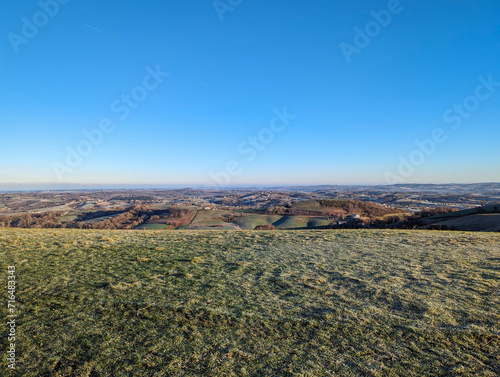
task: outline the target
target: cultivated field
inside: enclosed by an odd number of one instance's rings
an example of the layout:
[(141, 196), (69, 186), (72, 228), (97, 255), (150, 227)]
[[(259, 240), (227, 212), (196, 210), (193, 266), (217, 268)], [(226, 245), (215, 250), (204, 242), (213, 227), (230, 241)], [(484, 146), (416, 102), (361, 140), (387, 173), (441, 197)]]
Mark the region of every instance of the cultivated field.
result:
[[(492, 233), (370, 230), (334, 231), (128, 231), (1, 229), (0, 234), (0, 273), (3, 288), (0, 314), (5, 324), (7, 266), (16, 265), (17, 288), (16, 299), (21, 315), (17, 323), (17, 375), (28, 376), (477, 376), (498, 376), (500, 372), (500, 234)], [(6, 326), (3, 326), (0, 349), (7, 350)], [(7, 375), (5, 357), (1, 358), (0, 375)]]

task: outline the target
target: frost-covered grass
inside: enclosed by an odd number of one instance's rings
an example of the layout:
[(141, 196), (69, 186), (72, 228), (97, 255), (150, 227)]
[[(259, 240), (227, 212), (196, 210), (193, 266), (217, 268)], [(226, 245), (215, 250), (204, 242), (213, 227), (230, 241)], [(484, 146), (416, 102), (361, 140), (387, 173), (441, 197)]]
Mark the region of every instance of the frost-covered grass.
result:
[[(17, 327), (19, 337), (16, 342), (18, 375), (29, 376), (458, 376), (497, 376), (500, 372), (500, 235), (484, 233), (367, 230), (319, 231), (111, 231), (2, 229), (0, 233), (0, 269), (4, 288), (8, 265), (16, 265), (17, 287), (17, 304), (21, 312)], [(7, 349), (6, 335), (0, 338), (0, 349)], [(6, 374), (6, 361), (2, 358), (0, 375)], [(7, 315), (6, 304), (0, 304), (2, 318)], [(0, 296), (6, 301), (5, 288)]]

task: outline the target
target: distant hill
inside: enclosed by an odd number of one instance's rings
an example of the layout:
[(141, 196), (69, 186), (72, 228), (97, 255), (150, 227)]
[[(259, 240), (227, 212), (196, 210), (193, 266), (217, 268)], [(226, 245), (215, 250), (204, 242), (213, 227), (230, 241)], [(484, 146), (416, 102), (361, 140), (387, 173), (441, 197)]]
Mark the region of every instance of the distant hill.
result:
[(380, 190), (386, 192), (422, 192), (445, 193), (464, 193), (479, 194), (495, 192), (496, 193), (500, 193), (500, 182), (492, 182), (490, 183), (451, 184), (414, 184), (410, 183), (406, 184), (384, 185), (321, 185), (299, 186), (282, 186), (272, 187), (272, 189), (286, 191), (318, 192), (321, 191), (353, 191)]
[(463, 231), (500, 231), (500, 204), (492, 204), (486, 206), (454, 212), (432, 216), (421, 220), (424, 224), (419, 228), (424, 229), (458, 230)]

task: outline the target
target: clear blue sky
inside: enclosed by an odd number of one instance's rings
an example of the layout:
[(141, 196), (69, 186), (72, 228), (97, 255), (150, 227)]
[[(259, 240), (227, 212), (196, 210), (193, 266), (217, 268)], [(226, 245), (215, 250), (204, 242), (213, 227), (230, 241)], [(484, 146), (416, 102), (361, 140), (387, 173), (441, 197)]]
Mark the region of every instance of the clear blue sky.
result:
[[(208, 184), (352, 184), (390, 183), (390, 177), (409, 182), (471, 182), (500, 181), (500, 3), (496, 0), (391, 1), (265, 0), (219, 0), (216, 11), (213, 1), (133, 1), (61, 0), (2, 1), (0, 8), (0, 127), (0, 186), (31, 184)], [(113, 122), (93, 146), (86, 141), (85, 130), (97, 129), (104, 118)], [(414, 141), (432, 138), (437, 131), (441, 140), (422, 152)], [(286, 124), (274, 119), (276, 111), (285, 111), (291, 115)], [(159, 69), (163, 73), (155, 80), (148, 71)], [(68, 162), (71, 150), (81, 154)], [(138, 101), (123, 99), (133, 92)], [(358, 30), (373, 35), (359, 37)], [(272, 119), (275, 129), (268, 128)]]

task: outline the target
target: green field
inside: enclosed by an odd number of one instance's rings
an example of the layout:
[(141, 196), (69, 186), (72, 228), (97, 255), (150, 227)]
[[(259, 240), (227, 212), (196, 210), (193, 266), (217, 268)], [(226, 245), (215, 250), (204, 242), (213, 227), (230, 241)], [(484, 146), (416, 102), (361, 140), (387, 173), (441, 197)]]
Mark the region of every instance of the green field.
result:
[(78, 218), (78, 214), (67, 214), (69, 215), (61, 216), (58, 221), (61, 223), (65, 223), (67, 222), (76, 220)]
[(234, 223), (238, 225), (241, 229), (246, 230), (250, 230), (254, 229), (257, 225), (267, 225), (272, 224), (282, 218), (282, 216), (270, 215), (249, 214), (251, 215), (244, 215), (235, 219)]
[[(191, 224), (189, 229), (210, 228), (208, 227), (218, 226), (225, 227), (231, 225), (223, 221), (222, 216), (232, 213), (228, 211), (214, 210), (198, 210), (194, 220)], [(234, 229), (233, 225), (230, 227)]]
[(326, 218), (320, 217), (315, 217), (293, 216), (283, 216), (281, 219), (274, 223), (277, 229), (282, 229), (305, 228), (312, 228), (320, 226), (324, 226), (332, 224), (332, 222)]
[[(371, 230), (333, 231), (117, 231), (0, 229), (0, 267), (3, 290), (1, 297), (6, 302), (7, 265), (16, 265), (16, 298), (20, 316), (17, 322), (17, 372), (7, 374), (5, 356), (0, 363), (0, 375), (39, 376), (488, 376), (499, 376), (500, 369), (500, 235), (493, 233)], [(4, 325), (0, 345), (1, 349), (7, 350), (6, 329)], [(6, 323), (6, 304), (2, 304), (0, 312)]]

